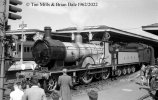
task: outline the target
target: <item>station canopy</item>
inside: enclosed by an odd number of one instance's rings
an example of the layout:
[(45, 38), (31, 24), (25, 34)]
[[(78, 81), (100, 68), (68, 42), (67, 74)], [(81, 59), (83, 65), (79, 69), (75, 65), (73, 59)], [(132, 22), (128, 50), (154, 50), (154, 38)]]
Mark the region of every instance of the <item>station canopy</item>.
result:
[(147, 32), (151, 33), (155, 35), (158, 35), (158, 23), (155, 23), (150, 25), (144, 26), (142, 26), (142, 30), (146, 31)]
[(6, 31), (6, 35), (11, 35), (15, 37), (15, 36), (19, 39), (20, 39), (22, 38), (22, 34), (25, 34), (27, 42), (28, 41), (34, 41), (33, 37), (36, 35), (37, 35), (37, 33), (44, 35), (44, 31), (43, 30), (35, 29), (25, 29), (21, 30), (23, 29), (20, 29), (16, 30), (12, 30)]
[(57, 36), (63, 35), (63, 36), (71, 38), (71, 34), (67, 34), (70, 33), (86, 33), (86, 34), (80, 34), (84, 37), (83, 38), (87, 37), (87, 32), (88, 33), (92, 33), (94, 38), (95, 37), (101, 38), (103, 37), (103, 33), (108, 32), (110, 35), (111, 36), (109, 41), (118, 42), (123, 42), (128, 43), (130, 42), (145, 43), (145, 44), (157, 46), (158, 42), (158, 40), (156, 39), (154, 39), (150, 37), (148, 37), (134, 33), (129, 32), (118, 29), (112, 27), (104, 26), (106, 25), (101, 25), (99, 26), (88, 26), (81, 28), (83, 29), (79, 29), (76, 27), (70, 27), (58, 30), (55, 31), (57, 32), (53, 34), (55, 35), (59, 35)]

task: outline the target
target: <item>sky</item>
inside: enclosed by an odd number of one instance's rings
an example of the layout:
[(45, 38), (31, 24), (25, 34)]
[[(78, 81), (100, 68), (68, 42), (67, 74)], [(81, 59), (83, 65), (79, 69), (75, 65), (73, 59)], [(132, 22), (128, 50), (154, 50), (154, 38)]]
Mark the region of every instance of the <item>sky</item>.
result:
[[(24, 3), (20, 6), (22, 8), (22, 12), (18, 14), (22, 15), (22, 19), (20, 20), (9, 20), (9, 24), (11, 25), (11, 29), (14, 30), (19, 29), (19, 24), (21, 24), (23, 20), (26, 25), (27, 23), (27, 28), (30, 29), (38, 29), (43, 30), (45, 26), (51, 26), (52, 30), (54, 31), (57, 29), (59, 29), (76, 26), (75, 27), (91, 26), (104, 25), (112, 27), (142, 35), (158, 39), (155, 35), (152, 35), (146, 32), (142, 31), (142, 26), (150, 25), (151, 24), (158, 23), (158, 0), (20, 0)], [(93, 6), (82, 6), (81, 3), (89, 4), (93, 4)], [(68, 6), (68, 3), (78, 4), (75, 6)], [(62, 4), (66, 6), (60, 6), (55, 4)], [(44, 4), (48, 4), (46, 5), (44, 7)]]

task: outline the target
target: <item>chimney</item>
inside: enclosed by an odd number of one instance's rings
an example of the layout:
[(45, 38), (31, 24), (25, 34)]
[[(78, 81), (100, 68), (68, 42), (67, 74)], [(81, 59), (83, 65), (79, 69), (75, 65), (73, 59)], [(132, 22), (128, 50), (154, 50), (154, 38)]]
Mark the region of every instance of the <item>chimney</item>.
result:
[(51, 29), (52, 31), (51, 27), (46, 26), (45, 28), (44, 26), (45, 36), (43, 37), (47, 38), (51, 38)]

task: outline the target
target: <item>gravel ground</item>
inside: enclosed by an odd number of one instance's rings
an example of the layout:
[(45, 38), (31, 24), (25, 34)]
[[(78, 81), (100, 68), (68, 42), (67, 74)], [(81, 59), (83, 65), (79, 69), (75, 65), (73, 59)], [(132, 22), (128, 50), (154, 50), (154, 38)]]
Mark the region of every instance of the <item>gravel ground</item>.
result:
[(140, 72), (139, 71), (125, 76), (123, 76), (117, 77), (117, 80), (111, 81), (111, 79), (96, 81), (97, 82), (93, 82), (87, 85), (82, 85), (76, 86), (76, 89), (78, 90), (72, 90), (72, 96), (80, 95), (85, 94), (91, 89), (93, 89), (97, 91), (107, 90), (105, 89), (117, 86), (117, 83), (119, 82), (126, 81), (130, 81), (128, 82), (132, 81), (135, 81), (135, 76), (138, 76), (136, 75)]

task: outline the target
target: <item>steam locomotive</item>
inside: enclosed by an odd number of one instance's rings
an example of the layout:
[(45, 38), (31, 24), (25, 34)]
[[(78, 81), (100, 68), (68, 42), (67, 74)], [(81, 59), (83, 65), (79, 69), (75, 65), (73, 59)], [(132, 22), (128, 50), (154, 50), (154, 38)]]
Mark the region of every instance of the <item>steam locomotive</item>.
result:
[(141, 64), (143, 63), (150, 64), (154, 63), (154, 51), (153, 47), (150, 46), (145, 44), (139, 43), (123, 43), (125, 44), (117, 43), (111, 43), (107, 40), (110, 38), (110, 34), (106, 33), (105, 33), (103, 37), (103, 41), (92, 41), (88, 43), (84, 43), (82, 42), (83, 38), (79, 32), (75, 34), (74, 40), (76, 41), (72, 42), (63, 42), (58, 40), (52, 39), (50, 35), (51, 33), (51, 28), (49, 27), (45, 27), (45, 35), (43, 39), (41, 40), (37, 40), (33, 46), (32, 49), (32, 54), (35, 61), (40, 67), (41, 68), (46, 68), (49, 74), (46, 75), (47, 71), (43, 76), (47, 76), (49, 82), (49, 86), (53, 86), (58, 77), (62, 72), (63, 67), (68, 69), (68, 74), (70, 74), (73, 78), (73, 82), (80, 82), (86, 84), (90, 83), (91, 82), (93, 78), (98, 79), (107, 79), (110, 75), (113, 70), (115, 71), (115, 72), (118, 76), (132, 73), (139, 69)]

